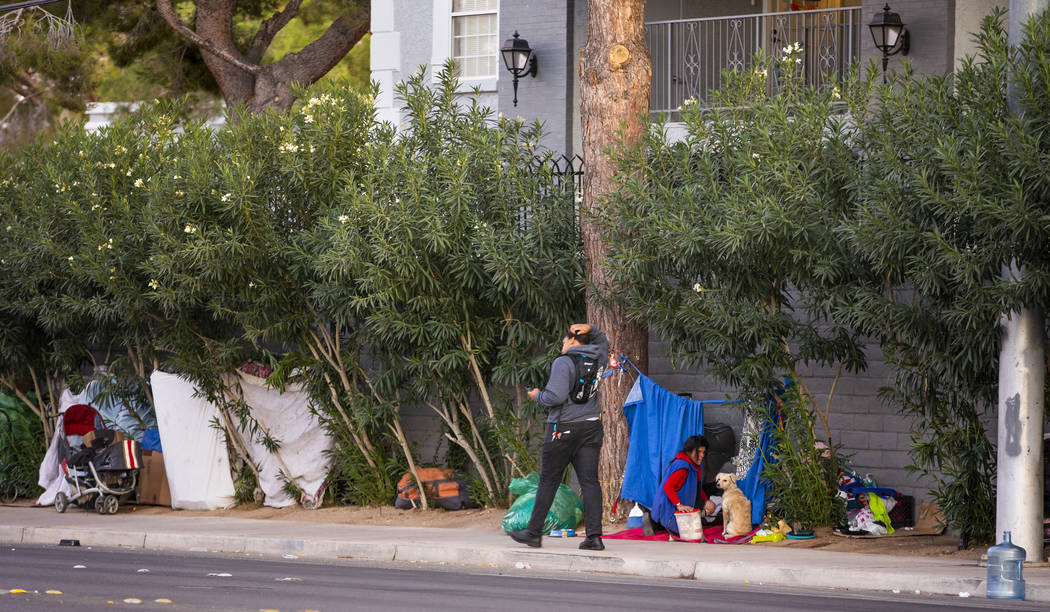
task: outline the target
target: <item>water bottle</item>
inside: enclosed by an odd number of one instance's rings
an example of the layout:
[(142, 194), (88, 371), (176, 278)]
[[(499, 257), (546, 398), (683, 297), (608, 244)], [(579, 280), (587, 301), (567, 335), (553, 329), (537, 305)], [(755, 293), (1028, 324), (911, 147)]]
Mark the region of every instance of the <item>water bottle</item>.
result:
[(1025, 583), (1022, 577), (1022, 566), (1026, 556), (1025, 550), (1011, 543), (1011, 531), (1004, 531), (1002, 543), (989, 548), (987, 554), (987, 579), (986, 592), (988, 598), (1025, 600)]
[(626, 524), (626, 528), (639, 528), (643, 526), (642, 521), (643, 512), (637, 503), (635, 503), (628, 516)]

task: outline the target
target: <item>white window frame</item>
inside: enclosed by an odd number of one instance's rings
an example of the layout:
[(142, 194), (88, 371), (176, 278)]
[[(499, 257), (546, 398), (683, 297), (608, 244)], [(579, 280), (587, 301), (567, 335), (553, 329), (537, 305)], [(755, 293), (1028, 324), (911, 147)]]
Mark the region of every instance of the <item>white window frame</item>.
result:
[[(446, 61), (451, 58), (452, 50), (452, 0), (433, 0), (433, 20), (431, 70), (432, 79), (436, 82), (436, 78)], [(460, 80), (459, 92), (469, 93), (477, 89), (483, 92), (496, 92), (501, 64), (501, 60), (497, 50), (496, 75), (480, 78), (464, 78)], [(491, 11), (463, 11), (455, 15), (489, 14)], [(496, 32), (498, 41), (500, 14), (497, 2), (496, 16), (497, 20)]]

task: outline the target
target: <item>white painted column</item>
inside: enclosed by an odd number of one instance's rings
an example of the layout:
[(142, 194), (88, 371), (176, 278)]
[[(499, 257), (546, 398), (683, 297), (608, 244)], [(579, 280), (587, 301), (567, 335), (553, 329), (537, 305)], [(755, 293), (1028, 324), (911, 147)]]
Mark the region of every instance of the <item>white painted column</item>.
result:
[[(999, 369), (996, 523), (996, 541), (1001, 542), (1003, 531), (1011, 531), (1013, 543), (1025, 549), (1027, 562), (1045, 562), (1043, 554), (1043, 461), (1044, 379), (1046, 368), (1044, 345), (1045, 331), (1044, 315), (1038, 307), (1025, 307), (1019, 311), (1005, 314), (1002, 319), (1003, 335)], [(1023, 39), (1023, 24), (1033, 15), (1050, 7), (1050, 0), (1010, 0), (1009, 27), (1009, 43), (1017, 46)], [(1025, 272), (1012, 264), (1004, 267), (1003, 276), (1009, 280), (1018, 278)], [(1011, 113), (1021, 112), (1016, 100), (1016, 92), (1010, 86), (1008, 96)]]
[(401, 112), (396, 104), (394, 86), (400, 77), (401, 63), (400, 32), (396, 30), (395, 15), (395, 3), (390, 0), (371, 0), (371, 24), (370, 59), (371, 79), (378, 83), (379, 89), (375, 103), (377, 117), (382, 121), (389, 121), (398, 126), (401, 121)]

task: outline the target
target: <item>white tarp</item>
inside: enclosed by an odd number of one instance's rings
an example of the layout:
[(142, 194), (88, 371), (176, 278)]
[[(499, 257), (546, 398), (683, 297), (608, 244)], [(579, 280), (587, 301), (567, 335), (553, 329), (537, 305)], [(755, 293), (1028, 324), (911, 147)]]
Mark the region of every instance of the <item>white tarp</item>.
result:
[(174, 375), (155, 371), (150, 378), (156, 406), (156, 417), (164, 454), (164, 462), (173, 508), (182, 509), (212, 509), (234, 506), (234, 488), (225, 441), (222, 432), (212, 427), (212, 420), (218, 416), (216, 408), (204, 399), (196, 396), (192, 383)]
[[(317, 505), (321, 500), (330, 462), (326, 453), (332, 446), (332, 441), (311, 411), (309, 395), (299, 385), (288, 385), (284, 394), (267, 388), (263, 379), (242, 373), (239, 380), (243, 397), (261, 428), (253, 435), (241, 430), (241, 438), (247, 444), (250, 457), (259, 469), (259, 486), (265, 495), (265, 505), (280, 508), (297, 502), (284, 491), (285, 480), (291, 480), (304, 494), (303, 505)], [(219, 413), (214, 405), (196, 396), (193, 384), (179, 376), (155, 371), (150, 378), (156, 405), (156, 418), (164, 453), (164, 460), (173, 509), (209, 509), (229, 507), (234, 504), (234, 488), (224, 433), (212, 426)], [(36, 502), (40, 505), (51, 505), (59, 491), (69, 492), (69, 486), (60, 472), (57, 445), (62, 432), (59, 425), (40, 468), (38, 484), (46, 490)], [(90, 403), (86, 393), (74, 395), (67, 389), (60, 399), (60, 413), (76, 403)], [(276, 454), (269, 452), (263, 444), (263, 428), (281, 444)]]
[[(61, 472), (58, 446), (60, 437), (64, 435), (62, 418), (58, 418), (55, 429), (51, 442), (39, 469), (38, 484), (44, 489), (44, 493), (37, 499), (36, 504), (44, 506), (53, 504), (58, 492), (65, 492), (68, 496), (71, 492), (70, 486)], [(82, 399), (84, 394), (73, 395), (67, 387), (59, 399), (59, 412), (62, 416), (69, 407), (76, 404), (85, 403)]]
[[(242, 436), (248, 445), (250, 456), (259, 469), (259, 486), (265, 494), (265, 505), (278, 508), (291, 505), (297, 502), (284, 491), (285, 480), (291, 480), (304, 494), (303, 505), (314, 506), (321, 502), (325, 480), (329, 471), (330, 461), (326, 453), (332, 446), (332, 441), (310, 409), (310, 397), (299, 385), (289, 384), (283, 393), (267, 388), (264, 379), (240, 372), (240, 381), (243, 399), (251, 407), (252, 415), (261, 427), (254, 436), (242, 431)], [(268, 451), (262, 443), (264, 429), (281, 444), (275, 454)]]

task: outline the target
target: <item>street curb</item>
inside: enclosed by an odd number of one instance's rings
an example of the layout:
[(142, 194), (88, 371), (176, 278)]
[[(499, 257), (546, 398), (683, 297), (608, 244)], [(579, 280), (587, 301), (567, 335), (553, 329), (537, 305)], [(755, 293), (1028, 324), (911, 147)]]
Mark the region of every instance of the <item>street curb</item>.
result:
[(0, 525), (0, 544), (18, 544), (22, 543), (24, 527), (20, 527), (4, 525)]
[[(555, 572), (587, 572), (648, 578), (666, 578), (692, 580), (712, 585), (823, 588), (850, 591), (913, 593), (958, 596), (963, 592), (977, 598), (985, 598), (985, 579), (942, 575), (935, 569), (883, 569), (873, 570), (826, 567), (793, 567), (753, 561), (702, 561), (625, 557), (605, 552), (578, 552), (570, 550), (546, 550), (509, 546), (505, 548), (449, 546), (437, 546), (431, 543), (360, 542), (341, 540), (260, 537), (237, 535), (189, 535), (173, 532), (135, 532), (105, 529), (0, 526), (0, 544), (30, 544), (57, 545), (61, 539), (78, 539), (81, 546), (120, 547), (137, 549), (198, 552), (205, 551), (270, 555), (290, 554), (300, 557), (493, 567), (507, 570)], [(1029, 583), (1026, 590), (1027, 601), (1050, 602), (1050, 584)]]
[(711, 563), (700, 562), (693, 579), (728, 584), (752, 584), (815, 588), (934, 594), (953, 596), (968, 593), (970, 597), (985, 597), (984, 579), (973, 578), (945, 577), (927, 572), (867, 571), (851, 568), (847, 569), (794, 567), (748, 562)]
[(73, 527), (54, 528), (24, 527), (21, 540), (22, 544), (45, 544), (56, 545), (63, 539), (79, 540), (81, 546), (99, 546), (139, 548), (144, 548), (146, 536), (145, 532), (126, 532), (111, 530), (88, 529)]

